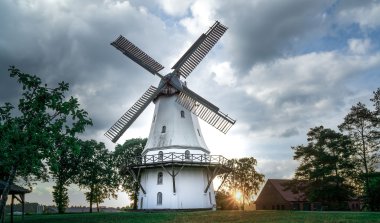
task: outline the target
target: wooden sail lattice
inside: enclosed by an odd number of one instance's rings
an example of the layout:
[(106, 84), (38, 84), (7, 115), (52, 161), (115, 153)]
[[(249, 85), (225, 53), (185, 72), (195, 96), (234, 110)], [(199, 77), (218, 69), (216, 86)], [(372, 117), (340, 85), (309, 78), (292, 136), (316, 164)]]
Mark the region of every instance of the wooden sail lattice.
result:
[(145, 109), (154, 98), (158, 95), (159, 91), (156, 87), (152, 86), (151, 86), (134, 105), (105, 133), (105, 136), (111, 140), (112, 142), (116, 142), (121, 136), (130, 126), (136, 119)]
[(157, 73), (165, 67), (156, 61), (147, 54), (121, 35), (115, 40), (115, 41), (110, 44), (119, 50), (125, 55), (153, 74)]
[(179, 73), (182, 77), (186, 78), (195, 68), (207, 54), (221, 37), (228, 28), (220, 23), (221, 22), (216, 21), (212, 27), (210, 28), (206, 34), (202, 34), (198, 39), (189, 49), (179, 60), (172, 68), (175, 72)]

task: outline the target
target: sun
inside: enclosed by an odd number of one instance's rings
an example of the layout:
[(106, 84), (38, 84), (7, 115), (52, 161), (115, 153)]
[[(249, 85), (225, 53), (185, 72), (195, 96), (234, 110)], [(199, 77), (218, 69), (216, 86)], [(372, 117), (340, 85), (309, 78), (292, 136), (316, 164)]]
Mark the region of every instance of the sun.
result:
[(235, 200), (237, 201), (241, 201), (242, 197), (242, 193), (240, 191), (236, 191), (238, 192), (235, 192)]

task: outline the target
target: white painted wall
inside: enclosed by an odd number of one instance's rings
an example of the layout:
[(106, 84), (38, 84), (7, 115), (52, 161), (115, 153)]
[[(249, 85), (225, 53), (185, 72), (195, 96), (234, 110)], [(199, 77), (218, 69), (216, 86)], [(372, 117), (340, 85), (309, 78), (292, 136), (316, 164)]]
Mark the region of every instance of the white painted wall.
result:
[[(184, 209), (207, 208), (213, 208), (215, 204), (215, 195), (212, 182), (206, 194), (204, 191), (208, 183), (206, 169), (204, 168), (187, 167), (182, 169), (175, 178), (176, 184), (176, 193), (173, 193), (173, 184), (172, 177), (162, 168), (146, 169), (142, 175), (141, 183), (147, 194), (143, 194), (140, 190), (138, 205), (139, 209)], [(158, 172), (163, 172), (163, 182), (161, 185), (157, 183)], [(157, 193), (162, 192), (162, 205), (157, 205)], [(180, 170), (180, 167), (176, 167), (176, 171)], [(141, 208), (141, 200), (143, 200), (143, 205)], [(210, 200), (210, 194), (211, 196), (211, 203)]]
[[(173, 147), (178, 149), (182, 149), (182, 153), (183, 151), (190, 148), (201, 151), (197, 153), (210, 152), (205, 142), (199, 125), (198, 118), (188, 110), (184, 108), (176, 102), (177, 95), (173, 95), (171, 96), (160, 96), (155, 102), (155, 109), (148, 141), (143, 152), (143, 156), (148, 152), (167, 147)], [(162, 127), (166, 125), (166, 132), (162, 134)], [(181, 118), (181, 111), (184, 111), (185, 118)]]
[[(175, 179), (176, 185), (176, 193), (173, 193), (173, 184), (172, 177), (161, 167), (143, 170), (141, 177), (141, 183), (145, 190), (146, 194), (139, 192), (139, 201), (138, 205), (139, 209), (182, 209), (213, 208), (215, 205), (215, 195), (212, 182), (206, 194), (204, 191), (207, 185), (207, 169), (204, 167), (184, 167), (178, 174)], [(199, 125), (198, 118), (182, 106), (175, 102), (177, 95), (161, 96), (155, 101), (155, 111), (148, 140), (142, 155), (156, 155), (160, 150), (164, 153), (184, 153), (187, 149), (192, 154), (210, 154), (209, 150), (205, 142)], [(157, 184), (157, 179), (159, 171), (163, 173), (163, 184)], [(162, 192), (162, 205), (157, 205), (157, 193)], [(162, 126), (166, 126), (166, 131), (162, 134)], [(181, 117), (181, 111), (184, 112), (185, 118)], [(176, 167), (177, 172), (181, 167)]]

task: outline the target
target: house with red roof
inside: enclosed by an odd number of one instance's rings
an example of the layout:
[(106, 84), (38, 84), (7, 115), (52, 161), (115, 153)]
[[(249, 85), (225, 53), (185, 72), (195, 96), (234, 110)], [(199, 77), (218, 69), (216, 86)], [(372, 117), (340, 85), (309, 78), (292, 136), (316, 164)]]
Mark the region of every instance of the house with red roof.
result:
[(303, 193), (295, 193), (290, 190), (286, 190), (287, 186), (286, 185), (292, 180), (282, 179), (268, 179), (256, 200), (256, 209), (259, 210), (320, 210), (322, 205), (318, 202), (314, 203), (310, 203), (306, 198)]
[[(291, 180), (287, 179), (268, 179), (261, 191), (255, 202), (256, 206), (256, 210), (299, 210), (310, 211), (323, 210), (321, 202), (312, 202), (308, 201), (304, 193), (300, 192), (295, 192), (287, 188)], [(360, 211), (360, 202), (356, 199), (357, 200), (348, 201), (348, 208), (353, 211)]]

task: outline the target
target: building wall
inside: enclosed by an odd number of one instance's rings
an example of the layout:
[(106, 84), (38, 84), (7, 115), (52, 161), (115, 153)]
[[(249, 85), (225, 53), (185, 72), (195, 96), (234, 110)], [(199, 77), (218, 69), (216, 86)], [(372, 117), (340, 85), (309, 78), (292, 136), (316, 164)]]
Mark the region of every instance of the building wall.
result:
[[(172, 95), (170, 96), (160, 96), (155, 102), (155, 109), (152, 121), (150, 132), (147, 143), (143, 152), (144, 156), (150, 151), (158, 152), (156, 150), (168, 149), (173, 148), (185, 150), (190, 148), (194, 150), (200, 150), (196, 153), (210, 153), (205, 142), (199, 125), (198, 118), (189, 111), (174, 101), (177, 99), (177, 95)], [(165, 132), (161, 131), (165, 125)], [(184, 117), (180, 116), (183, 111)]]
[(270, 182), (267, 182), (262, 190), (255, 203), (256, 203), (256, 209), (259, 210), (292, 210), (292, 204), (284, 199), (281, 195)]
[[(185, 167), (179, 172), (175, 179), (176, 189), (176, 193), (173, 193), (173, 183), (172, 178), (163, 168), (159, 167), (160, 168), (146, 169), (142, 174), (141, 183), (147, 194), (143, 194), (141, 190), (139, 194), (138, 209), (192, 209), (205, 208), (212, 209), (215, 205), (215, 194), (212, 182), (208, 190), (205, 194), (204, 191), (207, 185), (207, 173), (205, 168)], [(163, 172), (163, 180), (162, 184), (157, 184), (158, 172)], [(160, 191), (162, 194), (162, 205), (157, 204), (157, 195)], [(180, 167), (175, 167), (176, 172), (180, 170)], [(166, 169), (170, 171), (171, 167)]]

